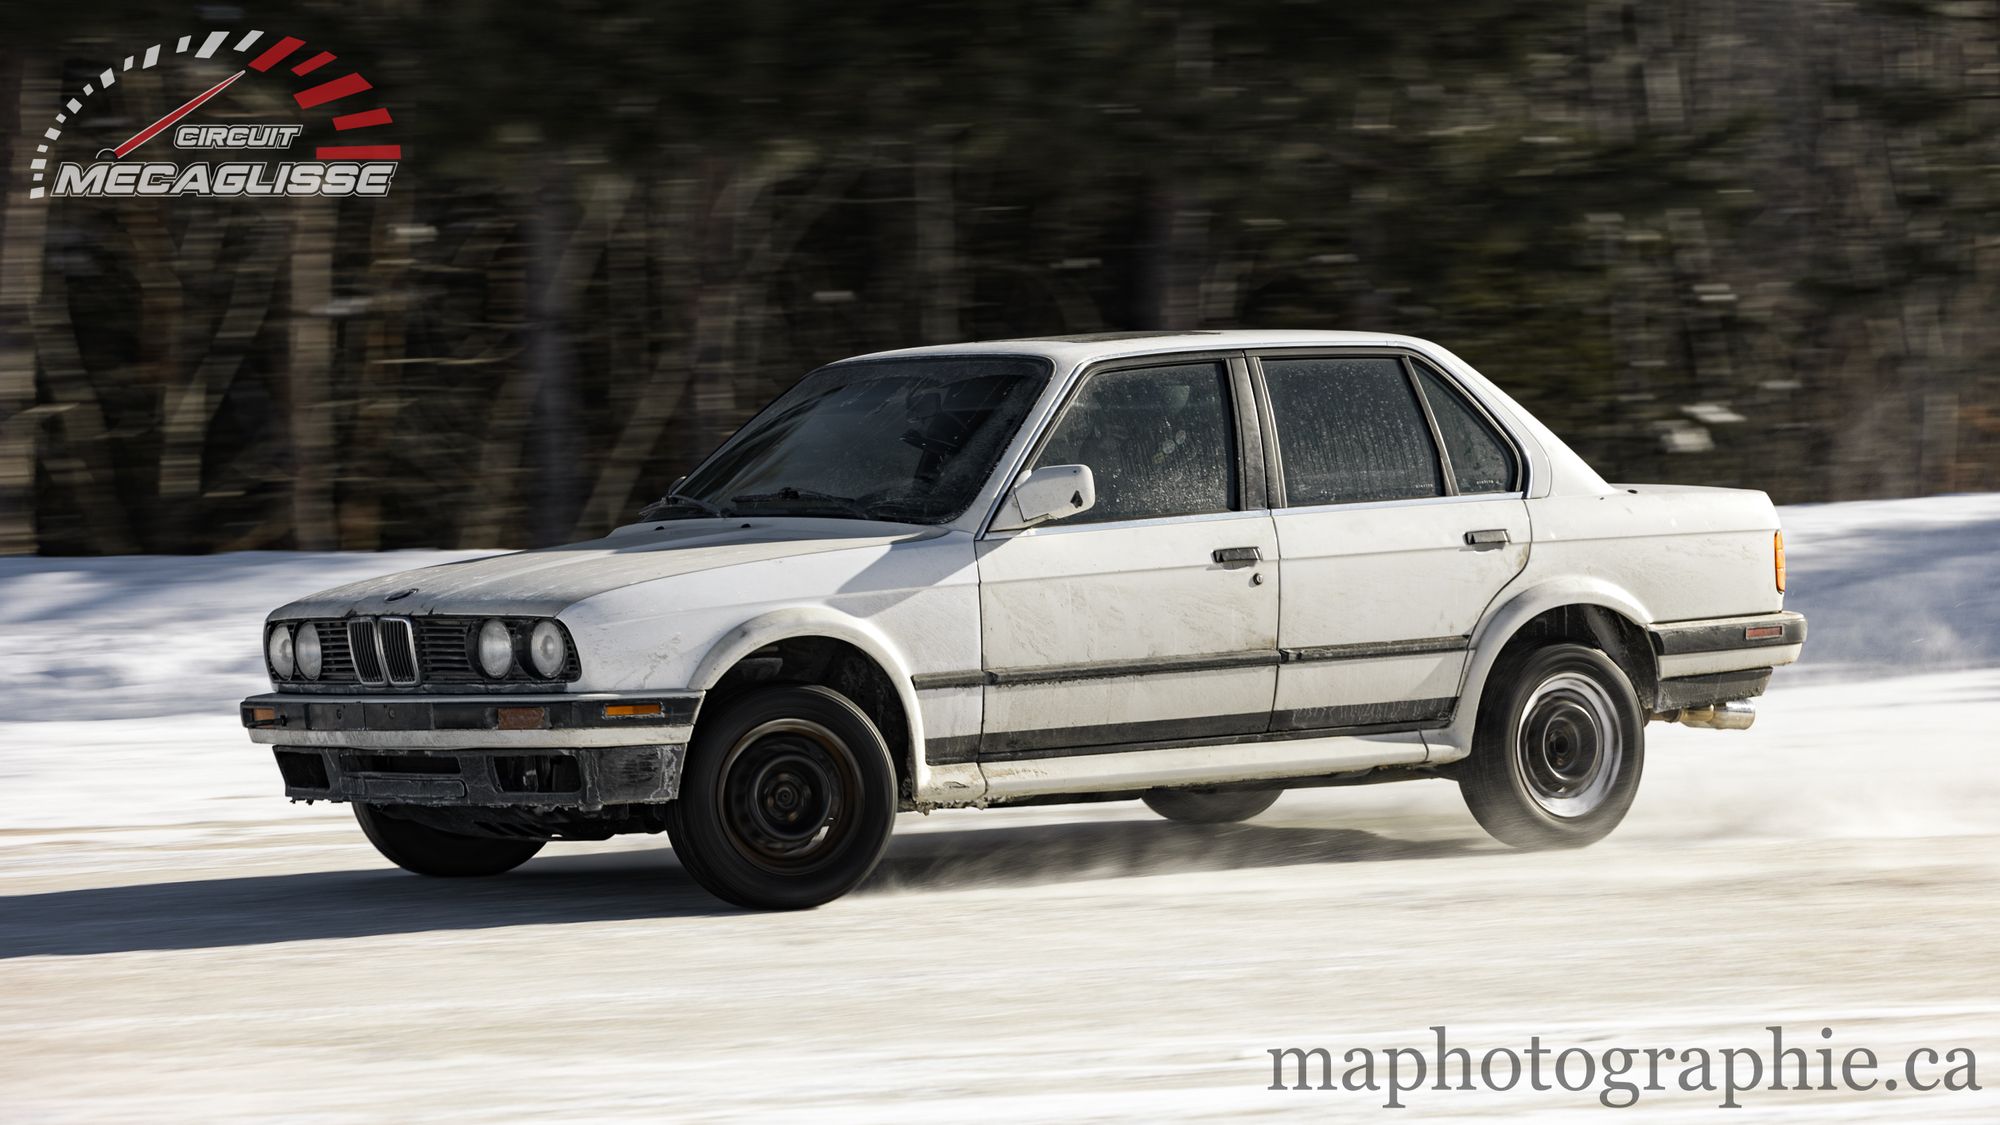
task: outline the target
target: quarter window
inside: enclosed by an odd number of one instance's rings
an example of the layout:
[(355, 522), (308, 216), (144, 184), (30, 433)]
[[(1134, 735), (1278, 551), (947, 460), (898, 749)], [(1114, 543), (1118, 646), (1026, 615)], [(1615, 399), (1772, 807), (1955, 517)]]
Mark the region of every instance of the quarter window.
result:
[(1262, 359), (1282, 463), (1287, 505), (1297, 506), (1411, 499), (1444, 494), (1436, 447), (1422, 408), (1400, 360), (1393, 358), (1328, 358)]
[(1510, 447), (1494, 426), (1441, 375), (1424, 364), (1415, 365), (1426, 400), (1438, 425), (1457, 494), (1471, 494), (1519, 491), (1520, 487), (1519, 465)]
[(1217, 362), (1104, 372), (1090, 376), (1073, 400), (1036, 461), (1036, 465), (1084, 464), (1092, 469), (1097, 498), (1095, 506), (1062, 522), (1091, 523), (1231, 511), (1235, 501), (1235, 458), (1225, 367)]

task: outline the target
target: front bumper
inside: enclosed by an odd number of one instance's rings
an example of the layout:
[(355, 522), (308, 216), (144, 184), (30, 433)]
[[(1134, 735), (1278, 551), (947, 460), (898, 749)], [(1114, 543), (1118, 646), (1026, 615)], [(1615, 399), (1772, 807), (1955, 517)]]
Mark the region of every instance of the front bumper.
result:
[(264, 744), (346, 749), (435, 750), (612, 747), (636, 744), (683, 744), (689, 740), (701, 697), (699, 692), (668, 693), (596, 693), (503, 696), (426, 696), (411, 693), (342, 696), (277, 693), (255, 696), (241, 702), (241, 718), (253, 742)]
[(698, 692), (481, 696), (390, 694), (342, 696), (272, 693), (243, 700), (240, 716), (253, 742), (273, 746), (289, 798), (428, 806), (514, 807), (595, 810), (606, 806), (665, 802), (677, 795), (682, 761), (701, 698)]
[(274, 751), (290, 799), (438, 807), (522, 807), (535, 809), (596, 811), (607, 806), (660, 803), (677, 796), (685, 747), (673, 745), (567, 749), (525, 753), (490, 751), (391, 753), (341, 751), (280, 745)]

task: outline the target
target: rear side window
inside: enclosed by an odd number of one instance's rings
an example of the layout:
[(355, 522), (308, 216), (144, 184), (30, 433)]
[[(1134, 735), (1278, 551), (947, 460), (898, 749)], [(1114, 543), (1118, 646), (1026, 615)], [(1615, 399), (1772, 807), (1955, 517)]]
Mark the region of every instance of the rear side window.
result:
[(1424, 364), (1415, 365), (1424, 395), (1438, 424), (1457, 494), (1471, 494), (1519, 491), (1521, 475), (1518, 462), (1511, 448), (1494, 426), (1441, 375)]
[(1092, 469), (1097, 499), (1094, 507), (1060, 522), (1092, 523), (1231, 511), (1235, 498), (1235, 455), (1225, 367), (1218, 363), (1198, 363), (1097, 373), (1082, 386), (1037, 459), (1036, 467), (1080, 463)]
[(1287, 505), (1296, 506), (1395, 500), (1443, 495), (1444, 490), (1436, 447), (1418, 399), (1400, 361), (1394, 358), (1265, 358), (1262, 362), (1282, 462)]

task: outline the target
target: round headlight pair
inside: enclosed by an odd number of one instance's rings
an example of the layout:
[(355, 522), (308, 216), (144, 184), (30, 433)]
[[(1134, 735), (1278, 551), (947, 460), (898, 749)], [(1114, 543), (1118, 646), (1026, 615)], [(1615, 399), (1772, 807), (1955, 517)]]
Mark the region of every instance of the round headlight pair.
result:
[[(561, 629), (552, 621), (537, 622), (530, 631), (527, 641), (527, 662), (541, 678), (559, 679), (568, 660), (567, 642)], [(514, 635), (503, 621), (490, 619), (482, 623), (476, 638), (476, 656), (482, 672), (490, 678), (504, 678), (515, 666)]]
[(298, 674), (309, 680), (318, 680), (323, 666), (323, 652), (317, 628), (313, 623), (306, 623), (295, 631), (289, 626), (281, 624), (272, 627), (267, 636), (267, 657), (275, 676), (281, 679), (289, 679)]

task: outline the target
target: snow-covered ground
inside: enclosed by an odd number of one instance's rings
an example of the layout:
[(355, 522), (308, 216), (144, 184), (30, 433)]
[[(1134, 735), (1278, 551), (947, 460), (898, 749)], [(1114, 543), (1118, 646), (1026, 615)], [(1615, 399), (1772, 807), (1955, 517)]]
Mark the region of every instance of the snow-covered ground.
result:
[[(1629, 821), (1607, 842), (1581, 853), (1517, 855), (1487, 842), (1446, 782), (1295, 792), (1249, 825), (1193, 830), (1126, 804), (905, 816), (882, 873), (858, 894), (804, 916), (723, 911), (691, 885), (656, 838), (560, 846), (503, 880), (439, 884), (386, 868), (338, 808), (286, 805), (267, 755), (243, 740), (233, 704), (262, 687), (257, 625), (270, 605), (340, 581), (462, 554), (0, 560), (0, 1120), (309, 1116), (327, 1120), (472, 1117), (994, 1120), (1293, 1114), (1346, 1119), (1376, 1112), (1380, 1095), (1270, 1090), (1270, 1047), (1425, 1047), (1437, 1023), (1477, 1055), (1492, 1046), (1758, 1046), (1780, 1022), (1792, 1040), (1901, 1057), (1911, 1048), (1969, 1046), (2000, 1075), (2000, 495), (1787, 508), (1793, 606), (1812, 618), (1806, 662), (1780, 673), (1748, 734), (1650, 727), (1647, 778)], [(1756, 1118), (2000, 1120), (2000, 1095), (1758, 1091), (1741, 1098)], [(1594, 1094), (1517, 1090), (1502, 1094), (1422, 1090), (1401, 1113), (1427, 1119), (1601, 1114)], [(1708, 1117), (1719, 1094), (1644, 1093), (1646, 1118)]]

